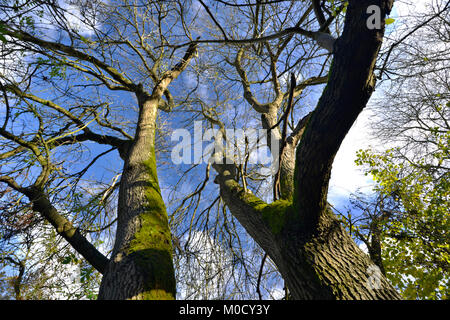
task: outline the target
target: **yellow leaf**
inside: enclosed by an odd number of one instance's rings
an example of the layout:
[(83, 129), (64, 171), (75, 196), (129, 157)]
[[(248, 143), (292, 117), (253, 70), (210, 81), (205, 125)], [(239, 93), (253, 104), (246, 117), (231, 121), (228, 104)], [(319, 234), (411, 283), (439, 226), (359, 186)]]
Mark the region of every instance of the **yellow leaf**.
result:
[(389, 18), (385, 20), (386, 25), (387, 25), (391, 24), (395, 22), (395, 19), (391, 18)]

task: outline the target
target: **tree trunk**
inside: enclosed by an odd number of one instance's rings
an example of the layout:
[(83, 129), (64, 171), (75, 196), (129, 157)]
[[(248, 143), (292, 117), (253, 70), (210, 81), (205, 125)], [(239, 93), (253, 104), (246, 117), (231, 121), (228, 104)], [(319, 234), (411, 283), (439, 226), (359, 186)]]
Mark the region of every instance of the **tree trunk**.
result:
[[(287, 285), (294, 299), (400, 299), (400, 295), (390, 284), (369, 257), (358, 247), (340, 224), (327, 204), (328, 187), (332, 164), (340, 145), (359, 114), (366, 105), (374, 89), (375, 84), (374, 67), (384, 33), (384, 18), (392, 8), (393, 0), (350, 0), (346, 15), (343, 35), (335, 42), (333, 62), (327, 85), (313, 113), (304, 118), (298, 126), (300, 143), (296, 150), (295, 169), (293, 176), (293, 196), (267, 204), (241, 187), (231, 172), (221, 165), (213, 165), (219, 175), (215, 181), (219, 183), (221, 196), (232, 213), (252, 237), (268, 254), (277, 266)], [(367, 9), (371, 5), (376, 5), (380, 8), (382, 25), (380, 29), (368, 30), (367, 23), (368, 16)], [(286, 170), (286, 178), (292, 170)]]
[(118, 218), (115, 243), (109, 265), (103, 277), (99, 294), (99, 299), (171, 300), (176, 298), (176, 286), (172, 255), (172, 243), (167, 213), (158, 182), (155, 152), (156, 119), (159, 106), (163, 103), (161, 99), (171, 82), (179, 76), (186, 68), (196, 53), (197, 46), (194, 42), (188, 48), (182, 59), (171, 69), (165, 72), (156, 83), (150, 96), (141, 85), (137, 86), (136, 94), (139, 106), (139, 116), (134, 140), (128, 150), (124, 152), (124, 164), (119, 191), (118, 212)]
[(282, 259), (279, 268), (293, 297), (300, 299), (355, 299), (359, 300), (374, 299), (400, 299), (400, 295), (389, 283), (375, 264), (371, 261), (370, 257), (361, 250), (343, 228), (330, 209), (328, 208), (326, 218), (322, 219), (318, 232), (309, 238), (304, 238), (285, 229), (282, 237), (278, 239)]
[(138, 97), (140, 110), (137, 130), (135, 139), (128, 152), (124, 165), (119, 192), (118, 219), (115, 243), (110, 263), (103, 278), (98, 299), (144, 299), (148, 300), (161, 299), (175, 299), (176, 288), (172, 258), (172, 251), (171, 236), (166, 209), (160, 191), (156, 169), (155, 148), (155, 135), (156, 121), (159, 99), (150, 97), (144, 94)]
[[(261, 114), (261, 121), (263, 129), (266, 129), (268, 133), (266, 138), (268, 143), (268, 147), (274, 158), (274, 161), (278, 161), (279, 181), (279, 192), (282, 199), (291, 199), (294, 191), (293, 179), (295, 166), (295, 148), (298, 141), (294, 134), (287, 138), (283, 149), (282, 137), (278, 126), (276, 126), (278, 121), (277, 116), (278, 105), (274, 104), (272, 108), (269, 109), (269, 112)], [(272, 146), (272, 139), (271, 134), (275, 140), (277, 145)]]
[(290, 201), (280, 200), (270, 204), (265, 203), (252, 194), (244, 191), (228, 172), (220, 171), (220, 165), (214, 165), (220, 173), (216, 180), (220, 184), (221, 196), (233, 214), (258, 244), (266, 251), (277, 266), (286, 283), (294, 299), (399, 299), (400, 297), (396, 290), (392, 287), (370, 259), (354, 242), (337, 220), (331, 210), (327, 209), (314, 233), (307, 230), (300, 231), (302, 227), (297, 224), (296, 214)]

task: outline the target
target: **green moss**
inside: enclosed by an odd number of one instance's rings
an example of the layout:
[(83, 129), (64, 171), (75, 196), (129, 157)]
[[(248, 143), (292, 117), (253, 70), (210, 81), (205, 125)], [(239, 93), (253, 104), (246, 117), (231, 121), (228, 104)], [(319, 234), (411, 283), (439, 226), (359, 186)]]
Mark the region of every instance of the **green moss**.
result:
[(283, 179), (281, 175), (280, 177), (280, 187), (282, 191), (281, 198), (282, 199), (290, 201), (292, 201), (294, 189), (293, 185), (294, 185), (293, 181), (292, 176), (284, 176), (284, 178)]
[[(255, 210), (261, 214), (263, 219), (268, 225), (270, 229), (274, 234), (278, 234), (282, 230), (286, 222), (286, 218), (291, 215), (289, 214), (292, 210), (292, 201), (283, 199), (278, 200), (270, 204), (266, 203), (251, 193), (246, 193), (241, 191), (237, 194), (241, 199)], [(239, 188), (238, 184), (235, 184), (234, 187)]]
[(166, 217), (162, 217), (156, 212), (147, 211), (139, 216), (141, 227), (136, 233), (134, 238), (129, 245), (128, 253), (134, 262), (135, 261), (145, 278), (144, 281), (145, 290), (142, 294), (147, 295), (143, 298), (152, 300), (157, 298), (166, 299), (170, 296), (174, 299), (176, 292), (176, 285), (174, 275), (174, 270), (172, 256), (171, 234), (168, 225)]
[(271, 230), (274, 234), (278, 234), (282, 230), (285, 225), (286, 221), (287, 213), (291, 208), (292, 202), (290, 201), (281, 199), (274, 202), (270, 204), (265, 206), (261, 211), (262, 216), (264, 221), (268, 224)]
[(172, 257), (172, 250), (171, 235), (169, 227), (167, 214), (164, 202), (161, 196), (157, 175), (154, 151), (152, 148), (149, 160), (142, 162), (147, 178), (144, 189), (145, 202), (143, 211), (139, 216), (140, 226), (129, 246), (128, 250), (128, 254), (136, 263), (144, 277), (144, 292), (140, 293), (135, 299), (175, 299), (176, 287)]
[(138, 300), (175, 300), (175, 298), (173, 294), (172, 293), (168, 293), (164, 290), (156, 289), (148, 291), (138, 295), (136, 298)]
[[(248, 192), (246, 194), (243, 190), (240, 195), (244, 201), (253, 208), (258, 211), (261, 211), (267, 204), (263, 201), (257, 197), (252, 193)], [(236, 185), (240, 188), (237, 184)]]
[(153, 300), (170, 300), (175, 299), (176, 291), (176, 286), (171, 251), (167, 250), (147, 249), (132, 252), (130, 256), (136, 264), (144, 278), (144, 289), (136, 299)]

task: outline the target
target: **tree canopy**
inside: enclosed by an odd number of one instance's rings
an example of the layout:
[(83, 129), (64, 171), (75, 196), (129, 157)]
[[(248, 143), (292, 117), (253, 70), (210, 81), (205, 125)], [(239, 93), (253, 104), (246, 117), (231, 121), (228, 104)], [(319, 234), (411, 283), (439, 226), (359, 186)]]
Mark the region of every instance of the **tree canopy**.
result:
[[(0, 263), (6, 266), (2, 284), (8, 295), (17, 299), (61, 298), (138, 299), (212, 298), (341, 299), (397, 299), (419, 293), (421, 298), (448, 296), (440, 287), (448, 264), (448, 50), (442, 46), (448, 45), (448, 1), (435, 1), (422, 19), (412, 17), (404, 33), (394, 33), (397, 20), (391, 17), (393, 0), (325, 1), (225, 1), (179, 0), (162, 1), (120, 0), (23, 1), (0, 1), (0, 36), (2, 55), (0, 78), (2, 109), (0, 125)], [(397, 106), (376, 112), (390, 116), (381, 120), (380, 139), (395, 136), (405, 142), (383, 154), (362, 150), (358, 164), (366, 164), (378, 183), (376, 190), (392, 212), (386, 220), (367, 220), (377, 228), (384, 249), (371, 247), (367, 256), (352, 239), (353, 229), (338, 219), (327, 198), (332, 165), (341, 143), (374, 92), (386, 82), (392, 86), (381, 99)], [(420, 42), (411, 48), (410, 36), (421, 30), (437, 33), (427, 39), (437, 50), (425, 50)], [(413, 291), (405, 275), (420, 279), (423, 290)], [(77, 269), (72, 286), (62, 271), (72, 269)]]

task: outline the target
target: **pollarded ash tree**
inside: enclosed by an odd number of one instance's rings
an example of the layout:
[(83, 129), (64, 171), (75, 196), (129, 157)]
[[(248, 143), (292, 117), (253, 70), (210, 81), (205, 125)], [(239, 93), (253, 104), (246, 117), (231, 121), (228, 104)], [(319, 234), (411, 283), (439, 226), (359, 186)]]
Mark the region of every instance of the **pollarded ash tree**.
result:
[[(17, 221), (28, 215), (31, 224), (36, 213), (52, 224), (57, 232), (103, 276), (99, 297), (103, 299), (174, 299), (176, 289), (172, 259), (172, 244), (165, 206), (161, 194), (156, 170), (155, 147), (156, 122), (159, 110), (169, 111), (179, 103), (168, 87), (187, 67), (196, 54), (196, 45), (192, 44), (179, 56), (165, 49), (164, 45), (170, 44), (176, 34), (188, 41), (193, 40), (185, 28), (189, 21), (182, 2), (144, 1), (73, 1), (69, 2), (39, 1), (3, 1), (0, 6), (0, 22), (3, 55), (1, 77), (2, 102), (5, 107), (0, 130), (2, 149), (0, 153), (2, 198), (10, 201), (2, 213), (5, 219)], [(109, 259), (88, 240), (86, 233), (97, 224), (100, 231), (113, 223), (117, 223), (114, 246)], [(114, 167), (121, 162), (110, 162), (109, 168), (114, 174), (98, 175), (95, 182), (87, 178), (90, 168), (99, 168), (97, 163), (111, 152), (118, 152), (124, 167)], [(95, 195), (77, 206), (74, 200), (83, 196), (83, 188), (95, 189)], [(116, 193), (118, 198), (117, 209), (117, 222), (111, 215), (110, 201)], [(23, 229), (16, 228), (16, 234)]]
[[(334, 10), (345, 11), (342, 32), (329, 26), (336, 16), (323, 1), (312, 1), (308, 10), (292, 10), (304, 13), (290, 26), (281, 25), (280, 29), (265, 33), (268, 26), (255, 24), (254, 35), (249, 35), (244, 39), (231, 39), (224, 24), (220, 26), (220, 13), (210, 14), (222, 39), (200, 40), (196, 43), (226, 44), (238, 47), (227, 61), (235, 70), (243, 89), (243, 98), (260, 117), (262, 127), (272, 132), (278, 141), (279, 148), (269, 143), (269, 148), (275, 154), (279, 154), (279, 169), (273, 176), (273, 201), (269, 204), (253, 194), (245, 184), (239, 165), (230, 164), (231, 160), (219, 152), (215, 154), (227, 164), (213, 163), (217, 176), (214, 181), (219, 185), (221, 199), (232, 214), (275, 264), (294, 299), (398, 299), (399, 295), (382, 274), (376, 274), (377, 280), (376, 290), (370, 283), (375, 265), (366, 254), (359, 249), (337, 220), (327, 203), (328, 184), (334, 157), (347, 132), (367, 103), (375, 88), (376, 78), (374, 71), (384, 35), (385, 19), (392, 9), (393, 1), (351, 1)], [(290, 89), (285, 91), (280, 83), (281, 75), (277, 69), (281, 54), (279, 50), (287, 46), (294, 35), (315, 41), (332, 54), (331, 67), (326, 77), (318, 73), (296, 81), (292, 78)], [(308, 86), (327, 82), (314, 110), (299, 120), (287, 131), (286, 125), (292, 102)], [(257, 60), (263, 54), (267, 71), (264, 78), (250, 79), (245, 69), (244, 60)], [(223, 6), (248, 8), (248, 15), (255, 17), (257, 10), (263, 10), (264, 1), (246, 4), (224, 1)], [(212, 112), (204, 112), (204, 116), (226, 136), (225, 124)], [(270, 83), (273, 93), (259, 96), (252, 90), (257, 85), (266, 85)], [(285, 65), (283, 74), (289, 73), (289, 65)], [(307, 14), (313, 14), (316, 20), (311, 20)], [(296, 50), (301, 51), (304, 45), (298, 45)]]

